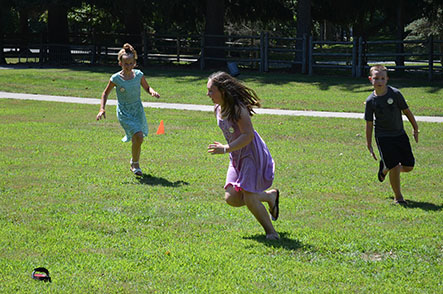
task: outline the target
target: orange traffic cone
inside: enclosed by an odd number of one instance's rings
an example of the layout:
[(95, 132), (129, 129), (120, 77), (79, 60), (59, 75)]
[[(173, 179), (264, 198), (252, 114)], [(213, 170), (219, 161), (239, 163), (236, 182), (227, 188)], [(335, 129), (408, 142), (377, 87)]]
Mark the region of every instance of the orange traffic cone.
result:
[(164, 134), (165, 133), (164, 128), (164, 124), (162, 119), (156, 133), (158, 135)]

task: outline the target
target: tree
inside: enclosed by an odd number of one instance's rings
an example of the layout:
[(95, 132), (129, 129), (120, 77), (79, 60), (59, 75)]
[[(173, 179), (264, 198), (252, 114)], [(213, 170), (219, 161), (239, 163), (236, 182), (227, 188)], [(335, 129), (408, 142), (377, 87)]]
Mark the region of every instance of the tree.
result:
[(0, 8), (0, 64), (6, 64), (6, 60), (4, 54), (4, 33), (9, 29), (8, 24), (10, 23), (9, 21), (9, 17), (11, 6), (9, 1), (0, 0), (0, 4), (2, 8), (1, 10)]
[(48, 41), (50, 45), (49, 48), (49, 61), (55, 63), (72, 63), (72, 58), (69, 43), (67, 14), (68, 12), (68, 7), (61, 3), (57, 2), (53, 2), (48, 4)]
[[(224, 46), (225, 42), (224, 37), (214, 37), (215, 35), (220, 36), (224, 36), (224, 31), (225, 9), (224, 0), (206, 0), (205, 21), (205, 47), (219, 47)], [(224, 49), (218, 48), (207, 48), (205, 51), (205, 57), (214, 58), (225, 58), (225, 53)], [(223, 61), (217, 60), (208, 60), (208, 62), (205, 62), (205, 67), (217, 67), (223, 65)]]
[[(310, 36), (311, 34), (312, 25), (311, 6), (311, 0), (298, 0), (297, 15), (297, 39), (303, 38), (305, 36)], [(303, 47), (303, 43), (297, 40), (296, 45), (296, 49), (298, 50), (296, 56), (296, 61), (301, 63), (303, 56), (301, 55), (303, 51), (304, 53)]]
[[(407, 39), (418, 40), (426, 39), (431, 37), (435, 37), (442, 41), (443, 39), (443, 0), (431, 1), (424, 1), (423, 12), (422, 17), (415, 20), (406, 26), (405, 30), (409, 32)], [(443, 66), (443, 43), (439, 44), (440, 57), (440, 61)]]
[[(419, 17), (420, 9), (421, 4), (415, 0), (395, 0), (384, 3), (384, 13), (386, 19), (394, 19), (396, 20), (395, 24), (392, 28), (394, 36), (398, 40), (404, 40), (407, 35), (405, 31), (405, 24), (409, 22), (418, 17)], [(403, 55), (404, 51), (404, 44), (401, 42), (396, 45), (396, 53), (399, 54), (396, 58), (396, 66), (404, 66), (405, 59)]]

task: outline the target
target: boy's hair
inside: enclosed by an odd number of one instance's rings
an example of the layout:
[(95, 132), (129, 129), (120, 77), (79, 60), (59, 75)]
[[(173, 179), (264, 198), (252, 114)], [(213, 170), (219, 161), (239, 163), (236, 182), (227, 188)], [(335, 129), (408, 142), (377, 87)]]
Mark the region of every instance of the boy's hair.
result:
[(122, 46), (124, 47), (119, 51), (118, 56), (118, 61), (121, 62), (122, 60), (123, 55), (128, 55), (128, 56), (132, 55), (136, 61), (137, 59), (137, 53), (133, 46), (128, 43), (126, 43)]
[(377, 64), (371, 67), (369, 72), (371, 76), (372, 76), (372, 75), (374, 71), (383, 72), (383, 71), (387, 72), (387, 68), (383, 65), (379, 64)]
[(208, 79), (212, 81), (213, 85), (216, 86), (221, 93), (224, 101), (224, 104), (222, 108), (222, 114), (232, 121), (238, 121), (240, 117), (241, 109), (242, 106), (247, 108), (250, 116), (252, 116), (255, 112), (252, 107), (261, 107), (260, 100), (255, 92), (255, 91), (244, 85), (239, 81), (227, 73), (219, 71), (221, 72), (216, 72), (210, 75)]

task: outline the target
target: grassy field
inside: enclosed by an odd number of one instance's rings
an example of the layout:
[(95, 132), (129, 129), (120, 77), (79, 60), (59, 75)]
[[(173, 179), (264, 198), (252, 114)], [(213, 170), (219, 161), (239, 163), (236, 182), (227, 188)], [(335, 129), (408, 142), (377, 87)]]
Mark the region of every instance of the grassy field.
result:
[[(297, 110), (309, 110), (349, 112), (364, 112), (364, 103), (371, 91), (371, 86), (367, 78), (358, 79), (345, 76), (317, 75), (311, 77), (306, 75), (282, 73), (262, 74), (255, 72), (246, 72), (241, 74), (239, 78), (256, 91), (263, 101), (263, 108), (275, 108)], [(109, 79), (111, 74), (118, 71), (119, 67), (88, 67), (84, 66), (67, 69), (16, 69), (0, 70), (0, 91), (82, 97), (99, 98)], [(151, 86), (162, 95), (161, 101), (166, 102), (200, 104), (212, 103), (206, 95), (206, 81), (210, 72), (187, 69), (155, 68), (145, 68), (144, 71)], [(392, 75), (390, 85), (400, 88), (415, 115), (443, 116), (443, 81), (429, 82), (425, 79), (409, 75), (404, 76)], [(144, 101), (157, 101), (145, 93), (141, 96)], [(115, 93), (113, 92), (109, 99), (115, 99)]]
[[(146, 175), (136, 179), (129, 171), (130, 145), (119, 142), (124, 134), (114, 115), (115, 107), (109, 106), (107, 121), (95, 122), (98, 106), (0, 99), (0, 293), (440, 293), (442, 284), (442, 258), (443, 124), (420, 123), (421, 135), (419, 144), (412, 143), (417, 162), (414, 172), (402, 175), (404, 196), (410, 202), (407, 207), (392, 205), (392, 193), (388, 183), (379, 183), (376, 178), (377, 164), (366, 151), (363, 120), (356, 120), (258, 115), (253, 117), (254, 126), (267, 143), (276, 163), (275, 187), (281, 190), (281, 215), (275, 226), (282, 237), (280, 241), (267, 241), (259, 225), (245, 208), (232, 208), (223, 202), (223, 185), (228, 162), (228, 156), (211, 156), (206, 153), (206, 146), (214, 140), (224, 140), (211, 113), (171, 110), (146, 109), (151, 133), (143, 147), (141, 163)], [(90, 73), (80, 71), (70, 78), (72, 71), (60, 70), (14, 70), (0, 71), (1, 90), (93, 97), (98, 97), (110, 72)], [(187, 74), (152, 72), (152, 86), (164, 93), (164, 101), (208, 103), (205, 93), (205, 74), (193, 78)], [(343, 92), (356, 103), (340, 103), (345, 110), (360, 110), (369, 88), (365, 83), (350, 80), (356, 87)], [(30, 276), (34, 267), (47, 266), (53, 279), (51, 284), (32, 280)], [(433, 91), (437, 104), (427, 107), (428, 97), (419, 114), (441, 114), (441, 89)], [(264, 77), (244, 77), (264, 94), (271, 83)], [(346, 86), (332, 81), (327, 85), (329, 96)], [(311, 97), (322, 96), (321, 84), (308, 86)], [(165, 121), (166, 135), (153, 134), (161, 119)], [(288, 81), (279, 84), (274, 76), (274, 85), (285, 87), (300, 82)], [(275, 99), (264, 104), (269, 107), (285, 106)], [(425, 95), (431, 87), (409, 88)], [(322, 103), (312, 100), (309, 108), (316, 109)], [(177, 78), (176, 88), (166, 83)], [(296, 99), (309, 100), (296, 93)], [(19, 76), (29, 77), (26, 83)]]

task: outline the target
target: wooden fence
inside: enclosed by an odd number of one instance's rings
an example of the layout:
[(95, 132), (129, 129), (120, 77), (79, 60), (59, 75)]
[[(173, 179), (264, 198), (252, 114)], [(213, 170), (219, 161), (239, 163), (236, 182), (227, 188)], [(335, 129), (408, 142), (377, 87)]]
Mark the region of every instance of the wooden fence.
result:
[[(227, 62), (233, 62), (253, 68), (259, 69), (260, 72), (267, 72), (271, 68), (290, 67), (294, 65), (300, 65), (302, 73), (306, 73), (307, 58), (306, 53), (307, 38), (294, 38), (276, 37), (270, 36), (268, 31), (257, 36), (233, 36), (205, 35), (201, 36), (201, 54), (199, 58), (201, 70), (206, 67), (206, 61), (213, 60)], [(209, 57), (205, 52), (209, 49), (217, 49), (224, 50), (226, 57)], [(205, 43), (207, 38), (221, 38), (224, 42), (224, 46), (209, 46)], [(297, 41), (303, 43), (300, 49), (296, 48)]]
[[(133, 44), (139, 51), (139, 55), (145, 64), (152, 62), (199, 63), (201, 69), (206, 68), (207, 63), (215, 60), (224, 63), (235, 63), (239, 66), (266, 72), (273, 69), (290, 68), (295, 68), (302, 73), (311, 75), (317, 70), (324, 69), (349, 71), (353, 77), (360, 77), (366, 74), (371, 65), (377, 63), (385, 64), (390, 70), (401, 71), (418, 71), (427, 72), (429, 79), (433, 79), (435, 75), (443, 73), (443, 41), (432, 38), (413, 41), (401, 40), (366, 41), (360, 38), (345, 42), (327, 41), (319, 41), (307, 36), (300, 38), (281, 37), (273, 36), (267, 32), (263, 32), (259, 35), (210, 35), (190, 36), (145, 34), (140, 38), (141, 42)], [(4, 37), (2, 43), (3, 47), (0, 58), (4, 58), (8, 61), (14, 59), (19, 63), (37, 62), (42, 64), (46, 63), (69, 64), (75, 63), (98, 64), (115, 63), (118, 50), (128, 37), (135, 36), (107, 34), (89, 36), (83, 35), (72, 35), (69, 42), (74, 45), (46, 44), (43, 37), (28, 38), (26, 44), (18, 38), (10, 38)], [(215, 49), (224, 52), (223, 57), (210, 57), (207, 51)], [(208, 38), (221, 40), (218, 46), (208, 45)], [(65, 54), (67, 50), (71, 54)]]

